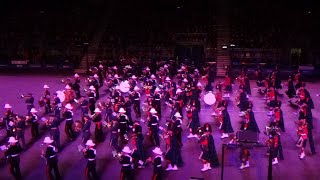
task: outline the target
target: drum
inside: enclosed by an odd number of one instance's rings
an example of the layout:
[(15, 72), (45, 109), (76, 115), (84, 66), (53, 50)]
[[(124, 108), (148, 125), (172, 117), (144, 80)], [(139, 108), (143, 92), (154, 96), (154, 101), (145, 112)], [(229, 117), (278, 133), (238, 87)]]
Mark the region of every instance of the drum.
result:
[(212, 105), (216, 102), (216, 98), (214, 94), (210, 91), (205, 95), (204, 96), (204, 102), (208, 105)]
[(56, 91), (57, 95), (57, 96), (60, 100), (60, 102), (64, 102), (65, 98), (65, 96), (64, 91)]
[(130, 89), (130, 85), (128, 81), (126, 80), (121, 82), (119, 88), (120, 86), (120, 91), (124, 93), (128, 92)]

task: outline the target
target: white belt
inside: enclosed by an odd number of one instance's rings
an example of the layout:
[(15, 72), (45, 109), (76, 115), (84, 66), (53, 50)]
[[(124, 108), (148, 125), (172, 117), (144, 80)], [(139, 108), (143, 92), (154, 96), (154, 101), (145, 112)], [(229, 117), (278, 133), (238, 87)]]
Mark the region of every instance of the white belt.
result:
[(16, 157), (20, 155), (18, 154), (13, 154), (15, 155), (11, 155), (11, 157)]
[(88, 161), (94, 161), (96, 159), (88, 159)]
[(128, 122), (119, 122), (122, 124), (126, 124)]
[(130, 164), (122, 164), (122, 166), (130, 166)]
[(72, 120), (72, 118), (68, 118), (70, 119), (65, 119), (68, 120)]
[(179, 127), (181, 127), (181, 125), (176, 126)]
[(56, 156), (54, 154), (53, 156), (49, 156), (49, 158), (52, 158)]
[(159, 124), (158, 123), (153, 123), (150, 125), (154, 126)]
[(140, 100), (138, 97), (137, 99), (133, 99), (136, 100)]
[(95, 97), (89, 97), (89, 99), (93, 99)]
[(159, 164), (161, 165), (157, 165), (156, 167), (161, 167), (163, 165)]

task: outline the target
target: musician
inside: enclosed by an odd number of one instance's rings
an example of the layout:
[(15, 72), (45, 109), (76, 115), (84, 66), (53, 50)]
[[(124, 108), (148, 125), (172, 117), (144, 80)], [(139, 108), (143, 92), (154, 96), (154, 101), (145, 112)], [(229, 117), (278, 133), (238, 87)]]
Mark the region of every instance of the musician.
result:
[(250, 80), (247, 73), (246, 75), (245, 73), (244, 80), (244, 89), (247, 94), (247, 95), (251, 95), (251, 91)]
[(189, 123), (188, 127), (190, 131), (190, 134), (186, 137), (191, 138), (196, 138), (197, 136), (196, 134), (197, 130), (200, 126), (199, 112), (195, 105), (191, 105), (191, 121)]
[(49, 86), (47, 85), (45, 85), (43, 86), (44, 90), (43, 99), (45, 103), (45, 114), (51, 113), (51, 103), (50, 99), (51, 93), (50, 95)]
[(95, 124), (96, 125), (95, 128), (95, 137), (96, 141), (101, 142), (103, 142), (104, 138), (102, 126), (101, 122), (102, 120), (101, 110), (99, 108), (95, 108), (94, 113), (92, 116), (93, 119), (92, 120)]
[(299, 140), (298, 138), (297, 146), (301, 148), (300, 150), (300, 154), (299, 158), (302, 159), (305, 157), (305, 153), (304, 149), (305, 149), (308, 137), (308, 126), (306, 120), (307, 119), (301, 119), (299, 123), (299, 127), (298, 128), (297, 133)]
[(100, 64), (98, 70), (98, 78), (100, 87), (104, 86), (103, 85), (103, 80), (104, 76), (105, 72), (104, 74), (105, 71), (104, 68), (102, 64)]
[(31, 123), (31, 131), (32, 139), (35, 140), (39, 138), (40, 137), (39, 128), (38, 117), (36, 113), (39, 112), (34, 108), (32, 108), (30, 112), (31, 114), (31, 116), (29, 116), (28, 121), (32, 122)]
[(15, 138), (19, 141), (21, 147), (24, 148), (26, 147), (25, 140), (24, 132), (25, 128), (25, 122), (21, 116), (16, 116), (16, 119), (12, 127), (13, 127), (14, 131)]
[(96, 92), (94, 87), (92, 86), (90, 86), (89, 89), (90, 91), (88, 92), (89, 104), (89, 108), (91, 112), (91, 114), (94, 114), (96, 99)]
[(154, 94), (152, 98), (153, 98), (153, 106), (158, 113), (159, 117), (160, 120), (161, 118), (161, 94), (158, 92), (162, 91), (157, 87), (158, 88), (155, 88)]
[(232, 85), (231, 81), (232, 81), (230, 76), (227, 74), (226, 75), (223, 85), (224, 85), (225, 95), (224, 97), (230, 97), (230, 93), (232, 92)]
[(173, 122), (173, 126), (172, 130), (177, 139), (178, 142), (180, 146), (183, 146), (182, 141), (182, 119), (181, 119), (182, 117), (179, 112), (176, 112), (175, 116), (174, 114), (175, 120)]
[(89, 114), (89, 101), (84, 97), (86, 96), (81, 96), (80, 99), (79, 103), (80, 101), (81, 116), (83, 121), (85, 115), (88, 114)]
[(120, 136), (122, 140), (122, 142), (123, 142), (127, 143), (128, 139), (127, 135), (128, 125), (128, 118), (126, 114), (125, 115), (126, 111), (122, 108), (120, 108), (119, 111), (118, 119), (120, 132)]
[(132, 131), (134, 134), (138, 134), (142, 133), (142, 126), (138, 123), (140, 122), (136, 120), (133, 125), (132, 130)]
[(124, 102), (123, 106), (126, 112), (126, 114), (128, 118), (129, 122), (129, 126), (132, 126), (133, 124), (133, 122), (131, 114), (132, 111), (131, 108), (132, 103), (129, 97), (130, 96), (125, 96)]
[[(161, 180), (164, 178), (162, 177), (163, 171), (162, 163), (163, 161), (163, 153), (159, 147), (156, 147), (156, 148), (152, 150), (155, 155), (155, 157), (153, 159), (152, 163), (154, 167), (153, 172), (152, 180)], [(150, 157), (148, 161), (151, 161), (151, 159)]]
[(176, 138), (176, 137), (170, 129), (167, 133), (168, 137), (166, 140), (167, 151), (165, 155), (165, 158), (167, 162), (168, 166), (166, 169), (166, 171), (174, 170), (178, 170), (178, 166), (182, 165), (183, 162), (182, 161), (180, 149), (181, 147), (178, 142)]
[(144, 86), (143, 86), (145, 91), (145, 95), (148, 97), (151, 96), (151, 91), (153, 87), (152, 80), (150, 79), (146, 79), (145, 83), (144, 81)]
[(115, 87), (116, 86), (120, 85), (120, 80), (118, 74), (115, 74), (113, 79), (113, 83)]
[(177, 87), (175, 82), (171, 81), (170, 77), (166, 77), (165, 82), (166, 80), (166, 87), (168, 87), (169, 99), (171, 96), (171, 98), (175, 96), (176, 96)]
[[(58, 151), (56, 147), (53, 144), (54, 140), (53, 140), (49, 137), (45, 137), (44, 141), (42, 142), (46, 144), (46, 150), (42, 152), (42, 156), (47, 160), (46, 166), (47, 175), (49, 180), (54, 179), (58, 179), (62, 178), (60, 176), (58, 165), (58, 160), (57, 155), (56, 155)], [(52, 173), (53, 170), (53, 175)]]
[(269, 148), (268, 153), (269, 157), (270, 155), (272, 159), (272, 163), (273, 165), (278, 164), (279, 147), (279, 134), (275, 132), (277, 131), (272, 131), (269, 135), (269, 139), (267, 140), (267, 144)]
[(240, 115), (238, 116), (242, 116), (245, 110), (247, 110), (248, 102), (247, 94), (244, 92), (243, 88), (240, 88), (239, 91), (239, 95), (238, 100), (239, 102), (237, 106), (240, 108)]
[(294, 86), (294, 80), (292, 76), (289, 76), (287, 83), (288, 87), (287, 91), (285, 92), (289, 99), (289, 102), (291, 102), (291, 100), (296, 94), (296, 92)]
[(146, 159), (145, 150), (143, 146), (143, 142), (144, 138), (142, 132), (143, 131), (137, 130), (132, 136), (133, 153), (132, 154), (134, 165), (137, 165), (138, 168), (144, 168), (144, 166)]
[(301, 75), (301, 71), (299, 68), (297, 72), (294, 76), (294, 79), (296, 83), (295, 88), (298, 89), (302, 86), (303, 78), (302, 73)]
[(96, 74), (95, 73), (93, 77), (94, 79), (93, 83), (94, 81), (93, 85), (95, 89), (96, 95), (96, 99), (97, 101), (100, 97), (99, 92), (100, 85), (99, 80), (99, 76)]
[(5, 110), (5, 115), (4, 119), (7, 130), (7, 137), (13, 136), (13, 128), (12, 126), (13, 122), (13, 118), (14, 114), (13, 113), (12, 106), (9, 104), (5, 104), (4, 108)]
[(53, 113), (58, 120), (60, 121), (61, 119), (61, 103), (60, 98), (56, 95), (58, 95), (57, 93), (53, 93), (53, 97), (54, 95), (52, 105)]
[(139, 89), (136, 85), (134, 88), (134, 92), (131, 95), (132, 100), (133, 104), (133, 108), (135, 113), (137, 117), (141, 117), (140, 102), (140, 96)]
[(68, 83), (65, 87), (65, 93), (64, 91), (65, 97), (64, 104), (66, 104), (74, 102), (75, 97), (75, 93), (72, 89), (70, 85), (69, 87)]
[(151, 79), (150, 80), (152, 88), (151, 89), (151, 93), (149, 94), (154, 94), (155, 88), (156, 90), (157, 82), (156, 77), (153, 73), (150, 77)]
[(76, 95), (76, 99), (79, 99), (81, 97), (80, 88), (80, 76), (76, 73), (74, 76), (74, 83), (72, 84), (72, 88), (74, 91)]
[(229, 114), (227, 110), (227, 107), (221, 107), (222, 121), (221, 130), (222, 134), (221, 138), (225, 138), (229, 137), (229, 133), (233, 133), (234, 132), (231, 122)]
[(134, 172), (132, 167), (133, 159), (131, 156), (132, 150), (130, 150), (128, 146), (125, 146), (122, 151), (123, 155), (122, 153), (120, 160), (120, 164), (122, 165), (120, 177), (120, 180), (133, 180), (134, 178)]
[(87, 140), (86, 144), (86, 148), (85, 148), (82, 150), (85, 158), (88, 160), (86, 168), (85, 173), (88, 179), (98, 179), (98, 176), (96, 170), (96, 149), (94, 148), (95, 144), (92, 140)]
[(120, 130), (119, 123), (117, 120), (117, 118), (112, 118), (112, 121), (110, 127), (111, 136), (110, 137), (110, 145), (115, 152), (118, 153), (121, 151), (121, 148), (118, 143), (119, 135)]
[(177, 109), (179, 113), (183, 116), (182, 112), (183, 104), (183, 99), (184, 99), (183, 95), (183, 91), (181, 89), (177, 89), (176, 94), (176, 102), (178, 102), (179, 106), (177, 108), (179, 109)]
[(242, 170), (242, 169), (250, 167), (249, 161), (250, 153), (249, 149), (247, 147), (243, 146), (241, 149), (240, 155), (240, 159), (241, 163), (240, 170)]
[(283, 117), (283, 113), (280, 107), (278, 106), (276, 106), (274, 110), (274, 118), (273, 122), (274, 122), (276, 127), (281, 129), (284, 133), (285, 132), (284, 121)]
[(26, 97), (25, 95), (25, 102), (27, 105), (27, 115), (28, 115), (32, 114), (30, 112), (33, 107), (34, 109), (34, 96), (33, 98), (32, 93), (28, 93)]
[(257, 81), (256, 83), (258, 87), (258, 91), (261, 92), (261, 88), (263, 87), (263, 80), (264, 82), (263, 72), (261, 67), (260, 64), (255, 72), (256, 78), (257, 76)]
[(59, 124), (59, 120), (54, 116), (56, 115), (50, 115), (49, 118), (48, 123), (47, 121), (46, 125), (49, 130), (49, 133), (55, 143), (56, 148), (59, 149), (61, 148), (60, 141), (60, 135)]
[(249, 123), (248, 130), (255, 132), (261, 133), (260, 132), (260, 130), (258, 126), (255, 118), (254, 113), (252, 110), (253, 109), (248, 109), (247, 112), (249, 115), (249, 120), (250, 118)]
[(69, 141), (72, 141), (74, 137), (74, 132), (72, 128), (73, 122), (73, 108), (70, 103), (69, 103), (65, 106), (66, 110), (63, 114), (63, 118), (64, 117), (66, 121), (65, 128), (65, 132)]
[(111, 96), (115, 104), (119, 102), (119, 98), (121, 97), (120, 87), (118, 86), (116, 86), (111, 94)]
[(305, 99), (309, 108), (312, 109), (314, 109), (314, 104), (309, 92), (307, 92), (309, 91), (305, 89), (305, 83), (302, 83), (302, 85), (299, 90), (300, 94), (299, 92), (300, 96), (306, 97), (305, 98)]
[(20, 164), (20, 154), (23, 150), (17, 142), (19, 141), (14, 138), (15, 137), (9, 137), (8, 143), (9, 143), (8, 149), (6, 151), (4, 155), (8, 160), (10, 164), (10, 165), (9, 169), (11, 173), (15, 178), (16, 179), (21, 179)]
[(220, 165), (219, 162), (215, 146), (214, 140), (212, 134), (212, 129), (210, 124), (209, 123), (205, 123), (204, 126), (203, 130), (206, 135), (208, 139), (208, 146), (210, 157), (210, 164), (211, 168), (215, 168), (219, 166)]
[(150, 122), (149, 120), (148, 124), (150, 139), (151, 143), (152, 141), (153, 146), (155, 146), (159, 147), (160, 145), (159, 137), (158, 133), (159, 129), (159, 117), (157, 115), (157, 111), (153, 108), (152, 107), (150, 111), (149, 111), (151, 115), (150, 118)]
[(133, 76), (129, 79), (130, 90), (131, 92), (134, 91), (134, 88), (137, 84), (137, 77), (135, 75), (131, 75)]
[(90, 131), (91, 124), (91, 120), (88, 114), (85, 114), (83, 117), (84, 122), (82, 128), (82, 143), (85, 144), (91, 137), (91, 129)]

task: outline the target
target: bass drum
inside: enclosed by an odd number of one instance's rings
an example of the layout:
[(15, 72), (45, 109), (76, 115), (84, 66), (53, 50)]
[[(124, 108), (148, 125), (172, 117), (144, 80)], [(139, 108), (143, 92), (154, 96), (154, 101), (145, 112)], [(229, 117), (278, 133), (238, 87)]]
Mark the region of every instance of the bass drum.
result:
[(65, 95), (64, 91), (56, 91), (57, 95), (57, 96), (60, 100), (60, 102), (64, 102), (65, 99)]
[(124, 81), (122, 81), (119, 86), (120, 87), (120, 91), (124, 93), (128, 92), (130, 89), (130, 85), (128, 81), (126, 80)]
[(209, 105), (213, 105), (216, 101), (216, 98), (214, 94), (210, 91), (205, 95), (204, 96), (204, 100), (205, 104)]

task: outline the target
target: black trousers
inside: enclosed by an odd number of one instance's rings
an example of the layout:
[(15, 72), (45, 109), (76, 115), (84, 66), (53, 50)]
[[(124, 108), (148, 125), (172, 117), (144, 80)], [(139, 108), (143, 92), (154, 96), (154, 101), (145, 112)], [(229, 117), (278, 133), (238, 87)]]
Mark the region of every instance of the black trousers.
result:
[(312, 130), (311, 128), (308, 128), (308, 138), (310, 146), (311, 152), (313, 154), (315, 154), (316, 153), (314, 143), (313, 137)]
[(150, 138), (152, 139), (150, 139), (153, 144), (155, 143), (155, 146), (160, 146), (159, 135), (158, 136), (158, 131), (151, 131), (151, 135)]
[(132, 169), (125, 167), (127, 168), (122, 168), (121, 171), (120, 180), (133, 180), (134, 178), (134, 174)]
[(16, 130), (16, 138), (19, 142), (22, 148), (25, 148), (26, 145), (25, 140), (24, 131), (22, 130)]
[(98, 176), (96, 170), (96, 162), (95, 160), (93, 161), (88, 161), (86, 169), (86, 175), (88, 178), (89, 179), (97, 180), (98, 178)]
[(68, 120), (70, 121), (66, 121), (65, 128), (65, 132), (67, 136), (69, 139), (73, 139), (74, 135), (74, 132), (72, 128), (73, 122), (72, 120)]
[(31, 132), (32, 138), (39, 138), (40, 134), (39, 133), (39, 123), (37, 122), (32, 122), (31, 125)]
[(47, 175), (49, 179), (50, 180), (57, 179), (61, 179), (61, 178), (58, 166), (58, 161), (56, 157), (52, 158), (47, 159)]
[(10, 167), (10, 171), (13, 176), (17, 179), (21, 179), (20, 163), (20, 157), (18, 156), (19, 157), (14, 157), (9, 159)]

